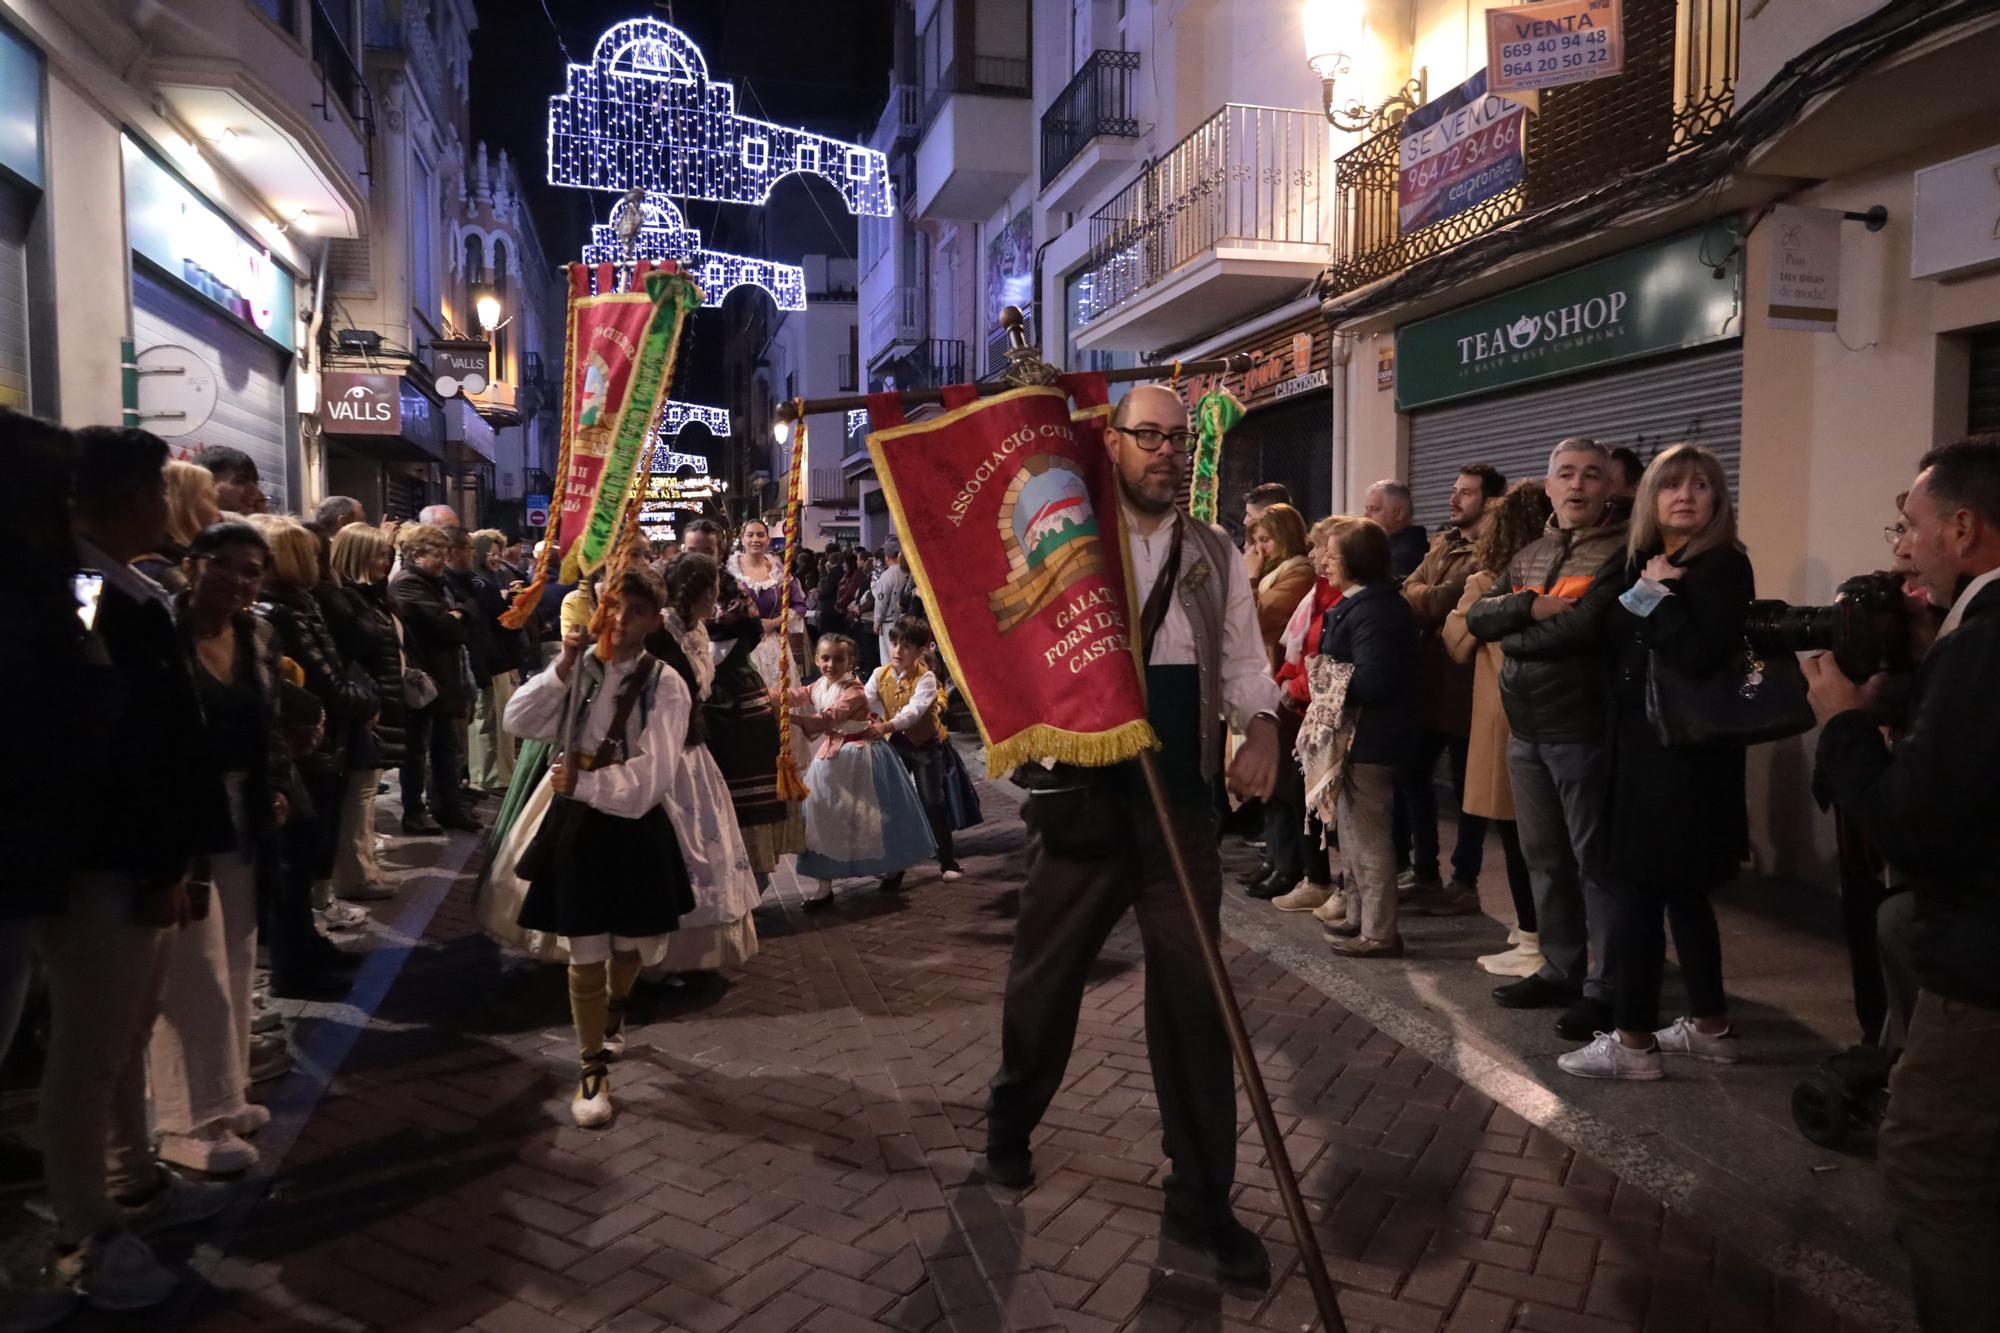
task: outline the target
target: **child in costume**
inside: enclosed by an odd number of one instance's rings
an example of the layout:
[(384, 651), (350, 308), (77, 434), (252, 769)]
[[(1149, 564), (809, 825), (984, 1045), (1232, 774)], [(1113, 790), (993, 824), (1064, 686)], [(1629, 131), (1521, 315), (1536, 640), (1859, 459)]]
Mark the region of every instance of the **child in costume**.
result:
[(888, 746), (875, 742), (865, 686), (853, 673), (857, 647), (846, 635), (824, 635), (817, 644), (816, 658), (821, 677), (811, 685), (793, 688), (789, 699), (792, 723), (813, 743), (814, 757), (804, 776), (809, 794), (803, 808), (808, 850), (798, 856), (797, 874), (818, 880), (819, 893), (806, 901), (807, 908), (822, 907), (833, 902), (833, 879), (845, 876), (894, 876), (934, 854), (934, 846), (926, 814), (905, 768)]
[(697, 906), (667, 801), (677, 783), (693, 699), (680, 676), (643, 650), (646, 638), (661, 631), (667, 595), (658, 576), (641, 566), (628, 569), (606, 593), (617, 597), (617, 608), (602, 636), (608, 661), (586, 651), (585, 631), (569, 629), (558, 662), (517, 691), (505, 710), (505, 726), (515, 736), (554, 742), (557, 748), (545, 782), (553, 798), (513, 871), (529, 885), (517, 917), (521, 929), (555, 935), (569, 960), (569, 992), (582, 1066), (571, 1113), (579, 1127), (601, 1127), (615, 1114), (608, 1092), (608, 1064), (622, 1049), (622, 1011), (642, 965), (664, 958), (670, 934)]
[[(937, 677), (925, 659), (933, 639), (927, 623), (913, 616), (903, 616), (889, 628), (890, 661), (872, 675), (866, 687), (876, 740), (886, 740), (908, 771), (926, 814), (945, 883), (960, 880), (962, 872), (954, 854), (952, 832), (982, 822), (975, 790), (943, 726), (944, 698)], [(902, 885), (900, 872), (883, 885), (893, 891)]]

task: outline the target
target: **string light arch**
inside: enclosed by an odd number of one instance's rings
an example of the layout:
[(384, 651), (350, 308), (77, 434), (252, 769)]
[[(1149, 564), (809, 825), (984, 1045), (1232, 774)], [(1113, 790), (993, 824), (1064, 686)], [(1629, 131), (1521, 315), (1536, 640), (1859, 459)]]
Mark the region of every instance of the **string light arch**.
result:
[(599, 38), (589, 63), (568, 65), (564, 92), (550, 99), (547, 146), (550, 184), (622, 192), (636, 185), (651, 193), (757, 206), (765, 205), (776, 182), (793, 173), (818, 175), (835, 187), (856, 215), (887, 217), (893, 214), (893, 193), (884, 152), (737, 114), (733, 84), (710, 80), (701, 51), (683, 32), (658, 19), (638, 18), (614, 25)]
[(705, 307), (719, 307), (729, 291), (742, 285), (764, 289), (779, 310), (798, 311), (807, 307), (803, 267), (705, 249), (700, 231), (688, 226), (679, 208), (663, 195), (647, 194), (640, 207), (640, 223), (633, 250), (628, 252), (619, 235), (631, 207), (621, 195), (605, 224), (594, 224), (581, 258), (585, 264), (624, 263), (633, 258), (656, 261), (671, 260), (681, 264), (702, 290)]

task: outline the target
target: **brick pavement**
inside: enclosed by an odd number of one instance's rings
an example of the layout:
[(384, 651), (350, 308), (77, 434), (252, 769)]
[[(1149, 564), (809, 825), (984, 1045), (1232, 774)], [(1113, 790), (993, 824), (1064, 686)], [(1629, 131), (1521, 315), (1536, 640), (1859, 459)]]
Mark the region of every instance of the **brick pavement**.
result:
[[(1306, 1330), (1314, 1315), (1253, 1125), (1242, 1111), (1239, 1212), (1269, 1240), (1281, 1278), (1269, 1295), (1217, 1289), (1197, 1256), (1158, 1237), (1159, 1130), (1143, 1041), (1140, 947), (1130, 920), (1111, 937), (1089, 994), (1068, 1079), (1035, 1143), (1039, 1183), (1020, 1196), (969, 1180), (969, 1163), (983, 1141), (984, 1083), (994, 1069), (1021, 829), (1004, 814), (962, 840), (969, 878), (950, 889), (923, 873), (901, 899), (850, 887), (835, 912), (806, 916), (791, 895), (761, 915), (765, 947), (746, 969), (694, 994), (642, 994), (627, 1056), (612, 1075), (620, 1119), (606, 1132), (577, 1131), (564, 1113), (574, 1067), (561, 970), (506, 967), (472, 924), (470, 881), (455, 887), (281, 1166), (271, 1192), (207, 1269), (215, 1285), (194, 1306), (193, 1327), (225, 1333), (240, 1329), (723, 1330)], [(1228, 941), (1228, 962), (1352, 1329), (1558, 1333), (1796, 1331), (1852, 1328), (1628, 1184), (1387, 1038), (1281, 967)]]

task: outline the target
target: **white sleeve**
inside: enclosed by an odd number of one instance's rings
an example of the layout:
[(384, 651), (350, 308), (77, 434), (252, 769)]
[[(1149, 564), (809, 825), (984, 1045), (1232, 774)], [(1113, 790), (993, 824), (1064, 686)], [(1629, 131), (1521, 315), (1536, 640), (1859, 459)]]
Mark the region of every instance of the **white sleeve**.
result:
[(503, 727), (508, 734), (521, 739), (554, 741), (560, 730), (563, 710), (569, 687), (552, 666), (533, 677), (513, 694), (504, 710)]
[(934, 673), (926, 671), (915, 688), (911, 701), (890, 720), (891, 728), (897, 731), (906, 731), (918, 725), (931, 711), (936, 701), (939, 689), (938, 680)]
[(871, 673), (864, 687), (869, 706), (870, 716), (885, 716), (885, 708), (876, 682), (878, 673)]
[(576, 798), (606, 814), (636, 819), (664, 800), (681, 762), (692, 698), (677, 672), (664, 668), (658, 673), (654, 697), (639, 744), (639, 752), (622, 764), (577, 774)]
[(1258, 622), (1255, 595), (1245, 572), (1241, 553), (1225, 542), (1228, 564), (1225, 574), (1224, 640), (1221, 666), (1223, 703), (1231, 726), (1242, 731), (1257, 713), (1275, 711), (1280, 698), (1270, 668)]

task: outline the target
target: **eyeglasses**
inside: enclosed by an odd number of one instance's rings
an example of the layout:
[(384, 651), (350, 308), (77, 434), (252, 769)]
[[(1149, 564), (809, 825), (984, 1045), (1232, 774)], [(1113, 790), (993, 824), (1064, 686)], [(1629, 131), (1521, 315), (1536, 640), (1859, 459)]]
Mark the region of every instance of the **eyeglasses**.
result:
[(1129, 428), (1112, 426), (1108, 428), (1129, 435), (1146, 453), (1156, 453), (1167, 447), (1180, 454), (1187, 454), (1193, 449), (1196, 439), (1195, 434), (1185, 430), (1168, 432), (1149, 427)]
[(1908, 534), (1909, 530), (1907, 525), (1901, 522), (1897, 522), (1883, 527), (1883, 534), (1887, 543), (1893, 547), (1899, 544)]

